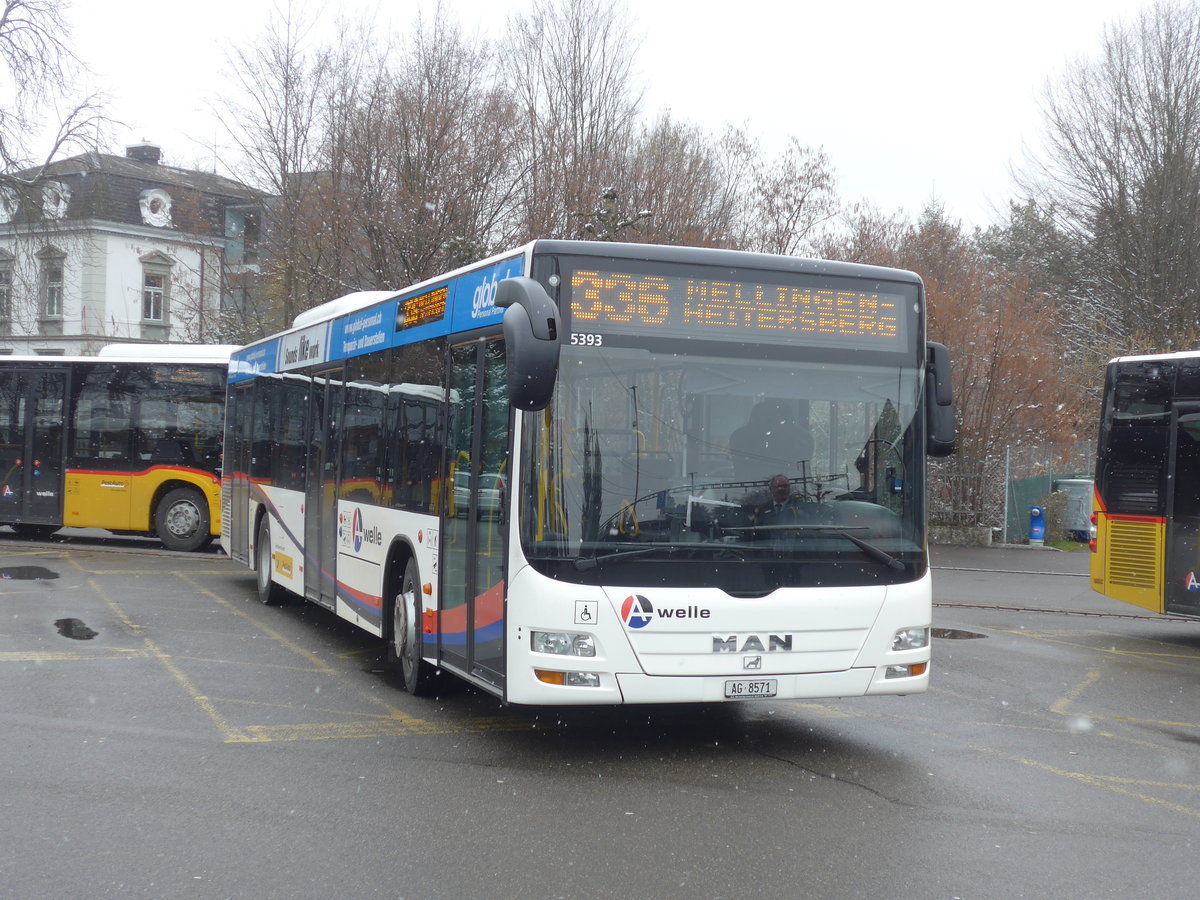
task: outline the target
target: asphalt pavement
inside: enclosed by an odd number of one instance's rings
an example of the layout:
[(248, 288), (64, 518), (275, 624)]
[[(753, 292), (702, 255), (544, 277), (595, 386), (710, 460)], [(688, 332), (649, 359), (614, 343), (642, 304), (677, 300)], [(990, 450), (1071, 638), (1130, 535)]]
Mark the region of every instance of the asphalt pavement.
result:
[(987, 547), (969, 546), (935, 545), (930, 547), (931, 564), (934, 568), (997, 571), (1023, 573), (1038, 573), (1072, 575), (1088, 575), (1091, 555), (1082, 544), (1080, 550), (1066, 551), (1015, 544), (999, 544)]

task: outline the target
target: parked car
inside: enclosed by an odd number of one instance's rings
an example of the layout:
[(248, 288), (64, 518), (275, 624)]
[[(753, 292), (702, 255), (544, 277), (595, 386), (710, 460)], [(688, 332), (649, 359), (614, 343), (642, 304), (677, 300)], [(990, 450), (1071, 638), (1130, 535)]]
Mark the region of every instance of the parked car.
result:
[[(503, 516), (504, 489), (504, 477), (497, 473), (481, 473), (479, 487), (477, 491), (477, 518), (496, 520)], [(468, 516), (470, 496), (469, 486), (470, 478), (469, 471), (455, 471), (453, 490), (454, 494), (455, 514), (460, 517)]]

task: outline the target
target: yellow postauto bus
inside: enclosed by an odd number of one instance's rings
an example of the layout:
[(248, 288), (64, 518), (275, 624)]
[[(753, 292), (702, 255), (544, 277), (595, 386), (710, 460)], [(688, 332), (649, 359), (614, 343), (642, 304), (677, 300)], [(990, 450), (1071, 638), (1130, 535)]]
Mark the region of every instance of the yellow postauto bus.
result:
[(118, 534), (156, 535), (169, 550), (194, 551), (207, 546), (220, 531), (220, 477), (224, 400), (229, 358), (236, 348), (228, 346), (119, 344), (106, 346), (96, 357), (0, 356), (0, 522), (26, 538), (46, 538), (64, 527), (101, 528)]
[(1102, 594), (1161, 614), (1200, 617), (1200, 350), (1124, 357), (1111, 360), (1107, 367), (1095, 473), (1094, 516), (1097, 527), (1091, 565), (1092, 588)]

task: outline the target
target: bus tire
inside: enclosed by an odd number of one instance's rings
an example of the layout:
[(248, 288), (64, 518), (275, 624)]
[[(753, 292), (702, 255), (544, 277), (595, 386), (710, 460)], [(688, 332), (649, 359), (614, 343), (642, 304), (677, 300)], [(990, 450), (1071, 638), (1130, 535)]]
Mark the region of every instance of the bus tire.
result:
[(264, 514), (259, 521), (255, 546), (255, 566), (258, 599), (265, 605), (281, 605), (287, 601), (287, 591), (272, 580), (272, 557), (269, 516)]
[(159, 502), (155, 512), (155, 533), (168, 549), (189, 552), (200, 550), (211, 542), (210, 519), (207, 500), (197, 489), (189, 487), (179, 487), (168, 491)]
[(433, 693), (437, 669), (421, 658), (421, 593), (419, 573), (415, 560), (409, 559), (405, 566), (403, 578), (390, 603), (390, 638), (388, 642), (388, 664), (399, 677), (405, 689), (415, 696), (427, 696)]

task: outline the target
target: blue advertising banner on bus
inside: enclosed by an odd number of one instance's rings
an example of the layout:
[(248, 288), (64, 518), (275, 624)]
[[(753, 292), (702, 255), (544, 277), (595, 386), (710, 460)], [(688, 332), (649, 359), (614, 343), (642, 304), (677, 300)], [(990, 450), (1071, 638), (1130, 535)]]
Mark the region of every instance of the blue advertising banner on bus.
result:
[(283, 372), (325, 362), (333, 362), (392, 347), (494, 324), (501, 320), (503, 312), (494, 302), (498, 284), (505, 279), (524, 275), (524, 256), (516, 256), (427, 287), (298, 331), (290, 331), (266, 343), (257, 345), (238, 355), (231, 366), (230, 381), (237, 382), (259, 375)]

